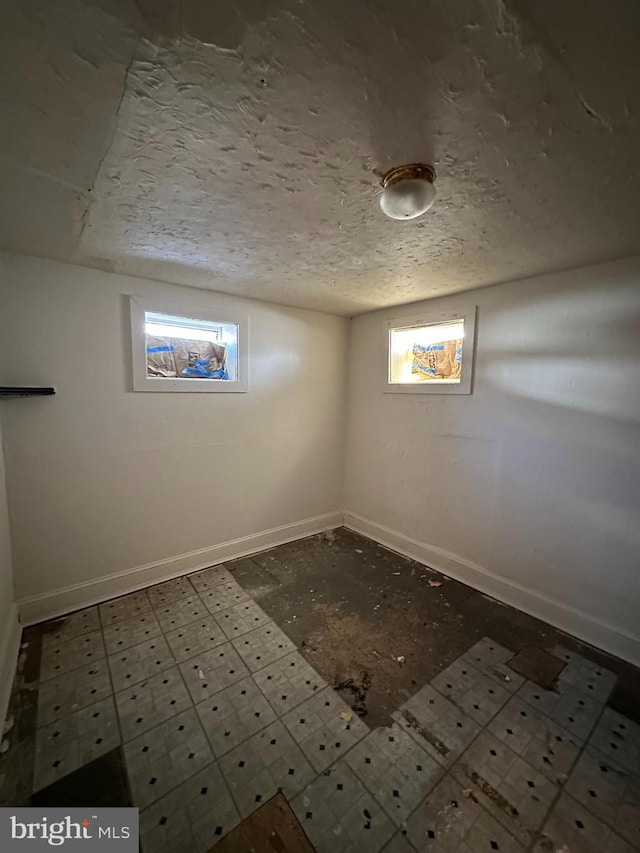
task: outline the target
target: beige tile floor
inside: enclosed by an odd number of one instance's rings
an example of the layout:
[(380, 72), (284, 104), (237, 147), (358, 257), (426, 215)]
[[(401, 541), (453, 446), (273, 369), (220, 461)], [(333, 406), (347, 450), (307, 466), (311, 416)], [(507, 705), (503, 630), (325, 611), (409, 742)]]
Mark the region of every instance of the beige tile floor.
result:
[(34, 791), (40, 790), (118, 745), (122, 749), (134, 806), (139, 806), (143, 853), (204, 852), (277, 791), (282, 789), (317, 851), (452, 853), (516, 852), (623, 853), (640, 849), (640, 727), (605, 706), (616, 675), (559, 646), (553, 653), (566, 664), (555, 691), (545, 691), (509, 669), (510, 651), (485, 637), (397, 709), (392, 727), (369, 729), (297, 651), (294, 644), (223, 567), (215, 567), (73, 614), (44, 636), (38, 695)]

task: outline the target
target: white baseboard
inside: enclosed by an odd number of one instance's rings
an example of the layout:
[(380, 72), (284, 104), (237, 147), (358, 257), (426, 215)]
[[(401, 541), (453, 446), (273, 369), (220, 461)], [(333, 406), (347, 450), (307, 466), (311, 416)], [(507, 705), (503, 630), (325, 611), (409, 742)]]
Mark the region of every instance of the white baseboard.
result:
[[(10, 614), (3, 627), (2, 635), (0, 639), (0, 725), (4, 727), (13, 683), (16, 670), (21, 638), (22, 630), (18, 617), (18, 606), (14, 603), (11, 608)], [(2, 730), (0, 727), (0, 740)]]
[[(640, 667), (640, 636), (633, 635), (581, 611), (553, 600), (536, 591), (497, 575), (484, 567), (437, 547), (421, 542), (352, 513), (336, 511), (156, 562), (18, 601), (20, 623), (27, 625), (53, 618), (194, 571), (251, 554), (343, 525), (347, 528), (476, 589), (504, 603), (549, 623), (583, 641)], [(0, 694), (0, 716), (8, 703), (18, 650), (21, 630), (16, 612), (7, 624), (0, 648), (1, 681)]]
[(343, 525), (343, 512), (338, 511), (278, 527), (202, 549), (123, 571), (111, 575), (18, 600), (20, 619), (23, 625), (28, 625), (63, 615), (179, 576), (227, 561), (239, 558)]
[(414, 539), (350, 512), (344, 512), (344, 526), (416, 561), (470, 586), (498, 600), (540, 619), (581, 640), (640, 667), (640, 636), (627, 633), (610, 624), (569, 606), (555, 601), (536, 591), (497, 575), (486, 568), (447, 551)]

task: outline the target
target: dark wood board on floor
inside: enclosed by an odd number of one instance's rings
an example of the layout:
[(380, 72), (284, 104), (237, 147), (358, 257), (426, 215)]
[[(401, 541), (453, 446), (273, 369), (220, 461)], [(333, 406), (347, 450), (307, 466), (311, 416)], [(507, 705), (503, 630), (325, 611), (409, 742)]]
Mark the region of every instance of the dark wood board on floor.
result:
[(313, 848), (284, 796), (279, 792), (232, 831), (213, 848), (209, 853), (272, 853), (315, 853)]

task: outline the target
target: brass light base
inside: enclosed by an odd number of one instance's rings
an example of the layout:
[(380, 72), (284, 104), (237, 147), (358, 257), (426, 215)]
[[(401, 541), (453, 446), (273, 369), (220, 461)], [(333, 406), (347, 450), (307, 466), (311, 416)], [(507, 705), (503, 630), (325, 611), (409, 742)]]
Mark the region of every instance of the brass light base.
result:
[(436, 175), (434, 168), (429, 165), (416, 163), (393, 168), (383, 175), (381, 182), (382, 188), (386, 188), (402, 180), (409, 179), (424, 179), (432, 183), (435, 181)]

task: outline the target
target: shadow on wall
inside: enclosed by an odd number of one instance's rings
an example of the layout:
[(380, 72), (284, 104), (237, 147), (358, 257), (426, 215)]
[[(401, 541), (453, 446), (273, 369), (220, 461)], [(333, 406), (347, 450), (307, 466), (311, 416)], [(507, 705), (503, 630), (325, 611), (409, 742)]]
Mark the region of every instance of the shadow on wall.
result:
[(622, 423), (640, 423), (640, 378), (637, 367), (640, 356), (640, 293), (636, 282), (625, 287), (604, 291), (600, 283), (586, 283), (573, 292), (548, 295), (491, 315), (484, 321), (484, 334), (492, 343), (491, 349), (482, 351), (483, 369), (490, 384), (506, 393), (516, 393), (525, 398), (607, 417)]
[[(518, 478), (554, 518), (556, 525), (566, 525), (566, 538), (578, 546), (584, 530), (598, 532), (603, 562), (608, 556), (630, 566), (640, 548), (640, 460), (637, 453), (640, 446), (640, 293), (635, 278), (602, 284), (603, 266), (572, 275), (575, 285), (515, 301), (513, 307), (499, 305), (482, 318), (481, 341), (477, 365), (487, 386), (498, 393), (491, 397), (502, 435), (501, 476), (509, 478), (516, 491)], [(621, 599), (640, 598), (640, 581), (630, 575), (627, 586), (618, 593)], [(594, 577), (594, 595), (603, 579)], [(581, 583), (590, 585), (590, 576), (582, 576)]]

